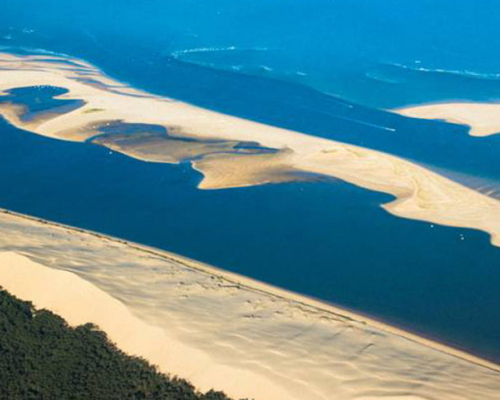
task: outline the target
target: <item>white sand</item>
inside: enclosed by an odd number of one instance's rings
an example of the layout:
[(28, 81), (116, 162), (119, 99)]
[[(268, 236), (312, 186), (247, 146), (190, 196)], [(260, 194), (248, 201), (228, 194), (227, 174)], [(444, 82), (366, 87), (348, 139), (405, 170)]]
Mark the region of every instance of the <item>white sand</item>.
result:
[(72, 324), (92, 322), (100, 326), (126, 352), (144, 357), (165, 371), (190, 379), (201, 390), (216, 388), (236, 397), (253, 397), (257, 400), (279, 399), (316, 400), (324, 399), (439, 400), (500, 400), (500, 370), (498, 366), (340, 309), (167, 253), (87, 232), (11, 214), (0, 213), (0, 285), (16, 296), (58, 313)]
[[(482, 230), (490, 234), (494, 245), (500, 245), (500, 201), (475, 191), (416, 164), (384, 153), (303, 134), (213, 112), (184, 103), (144, 93), (104, 76), (98, 69), (80, 60), (67, 59), (84, 66), (94, 81), (90, 83), (77, 80), (88, 76), (63, 63), (64, 59), (51, 58), (52, 62), (46, 62), (43, 57), (16, 56), (0, 52), (0, 92), (17, 87), (26, 87), (43, 84), (67, 88), (71, 92), (58, 98), (65, 99), (84, 99), (86, 106), (63, 115), (24, 124), (16, 116), (16, 108), (5, 105), (0, 110), (4, 117), (13, 124), (38, 134), (65, 140), (84, 140), (95, 133), (90, 130), (88, 125), (111, 120), (162, 125), (179, 136), (206, 140), (251, 141), (279, 151), (275, 156), (244, 156), (221, 154), (208, 156), (194, 165), (205, 177), (199, 188), (208, 189), (245, 186), (290, 180), (289, 172), (300, 171), (335, 177), (365, 188), (393, 195), (398, 199), (384, 206), (386, 210), (400, 217), (416, 219), (438, 224)], [(175, 162), (175, 156), (169, 153), (168, 140), (163, 146), (156, 140), (151, 142), (150, 152), (152, 161)], [(143, 143), (125, 150), (109, 145), (112, 148), (146, 161), (148, 150)]]
[(415, 118), (426, 119), (436, 119), (458, 124), (466, 125), (470, 127), (470, 135), (475, 136), (482, 137), (500, 133), (500, 104), (488, 103), (449, 102), (408, 107), (392, 110), (392, 111), (399, 114)]

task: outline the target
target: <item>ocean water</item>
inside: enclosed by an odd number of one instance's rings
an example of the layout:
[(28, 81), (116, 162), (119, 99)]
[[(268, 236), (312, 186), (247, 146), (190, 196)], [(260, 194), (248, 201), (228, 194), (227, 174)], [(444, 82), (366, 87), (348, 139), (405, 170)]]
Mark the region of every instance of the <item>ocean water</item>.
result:
[(195, 188), (201, 176), (185, 164), (173, 165), (141, 162), (101, 147), (44, 138), (17, 129), (1, 121), (0, 129), (0, 207), (112, 235), (175, 252), (232, 271), (365, 313), (492, 359), (500, 360), (500, 249), (490, 246), (487, 234), (468, 230), (442, 227), (393, 217), (380, 208), (380, 204), (391, 200), (390, 196), (370, 192), (339, 181), (269, 185), (240, 189), (204, 191)]
[[(244, 118), (382, 151), (400, 156), (434, 169), (473, 188), (500, 196), (500, 160), (497, 155), (500, 144), (500, 134), (484, 138), (470, 137), (467, 127), (436, 121), (410, 119), (385, 111), (382, 103), (374, 107), (351, 101), (348, 96), (333, 95), (296, 81), (281, 79), (280, 75), (269, 72), (265, 75), (252, 74), (237, 70), (210, 67), (182, 60), (182, 54), (232, 53), (236, 50), (197, 51), (178, 54), (178, 50), (164, 51), (166, 44), (159, 44), (160, 37), (143, 39), (127, 36), (126, 31), (120, 36), (111, 36), (107, 31), (100, 36), (89, 35), (88, 29), (66, 29), (63, 36), (51, 30), (64, 28), (52, 25), (44, 28), (48, 33), (40, 34), (42, 28), (26, 31), (12, 28), (12, 39), (4, 41), (7, 50), (23, 53), (51, 53), (44, 49), (80, 57), (95, 64), (114, 78), (150, 92), (189, 102), (203, 107)], [(468, 70), (460, 70), (458, 65), (448, 73), (431, 71), (425, 72), (387, 64), (376, 67), (388, 74), (406, 76), (406, 81), (396, 84), (399, 90), (408, 90), (412, 87), (421, 89), (419, 101), (433, 101), (443, 99), (434, 95), (437, 89), (447, 99), (492, 101), (495, 93), (500, 93), (500, 79), (492, 72), (478, 76)], [(408, 98), (406, 103), (386, 88), (364, 85), (364, 90), (356, 94), (362, 97), (365, 90), (376, 94), (382, 102), (391, 100), (397, 107), (414, 101)], [(265, 48), (268, 57), (274, 57), (270, 46), (264, 45), (250, 52), (259, 53)]]
[[(414, 2), (395, 0), (241, 0), (237, 2), (230, 0), (151, 0), (139, 4), (131, 0), (88, 1), (84, 4), (59, 0), (44, 0), (43, 5), (37, 0), (3, 0), (0, 16), (0, 44), (10, 45), (19, 43), (52, 51), (87, 53), (94, 51), (108, 58), (112, 56), (126, 57), (131, 64), (148, 52), (156, 58), (170, 56), (190, 63), (261, 76), (268, 76), (307, 85), (365, 105), (383, 108), (450, 98), (477, 99), (498, 98), (500, 54), (493, 49), (500, 47), (498, 0), (461, 0), (458, 7), (456, 0), (419, 0)], [(386, 67), (399, 64), (402, 68)]]
[[(455, 0), (405, 2), (397, 0), (276, 0), (150, 1), (64, 2), (60, 0), (3, 0), (0, 16), (0, 46), (6, 51), (46, 54), (62, 53), (87, 59), (115, 78), (139, 88), (237, 116), (394, 154), (417, 162), (492, 196), (498, 196), (500, 173), (500, 135), (483, 138), (469, 137), (467, 127), (442, 122), (414, 120), (391, 114), (385, 109), (411, 104), (447, 100), (497, 100), (500, 89), (500, 60), (499, 9), (497, 0), (462, 0), (458, 8)], [(270, 185), (241, 189), (202, 191), (195, 188), (201, 176), (184, 163), (176, 166), (141, 162), (93, 145), (62, 142), (39, 137), (13, 128), (1, 120), (0, 129), (0, 207), (112, 235), (165, 249), (386, 320), (490, 359), (500, 361), (500, 249), (491, 246), (485, 233), (395, 218), (379, 207), (392, 198), (337, 181)], [(72, 107), (78, 104), (59, 104), (52, 97), (58, 89), (44, 89), (35, 94), (32, 89), (11, 92), (9, 99), (28, 105), (34, 116), (48, 107)]]

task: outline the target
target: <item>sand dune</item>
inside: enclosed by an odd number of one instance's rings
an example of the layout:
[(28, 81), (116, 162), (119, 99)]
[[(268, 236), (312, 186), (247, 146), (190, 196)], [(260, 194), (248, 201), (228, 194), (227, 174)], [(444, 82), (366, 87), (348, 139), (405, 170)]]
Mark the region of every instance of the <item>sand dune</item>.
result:
[(101, 326), (120, 347), (129, 353), (143, 356), (163, 370), (189, 379), (201, 390), (216, 388), (236, 397), (252, 397), (258, 400), (278, 399), (317, 400), (360, 400), (496, 400), (500, 399), (500, 368), (496, 365), (343, 310), (239, 276), (171, 254), (79, 230), (2, 212), (0, 216), (0, 285), (15, 295), (60, 314), (72, 324), (92, 322)]
[(475, 136), (482, 137), (500, 133), (500, 104), (484, 103), (451, 102), (449, 103), (441, 103), (409, 107), (397, 109), (392, 111), (402, 115), (416, 118), (444, 120), (448, 122), (470, 126), (470, 135)]
[[(83, 100), (85, 105), (67, 113), (24, 123), (18, 114), (23, 111), (18, 105), (5, 102), (0, 106), (0, 113), (14, 125), (38, 134), (64, 140), (81, 141), (89, 140), (145, 161), (174, 163), (189, 159), (205, 177), (199, 188), (208, 189), (236, 187), (303, 179), (309, 174), (317, 174), (341, 179), (361, 187), (394, 195), (398, 199), (384, 206), (386, 210), (400, 217), (416, 219), (446, 225), (477, 229), (490, 233), (493, 244), (500, 245), (500, 201), (482, 194), (411, 162), (380, 152), (307, 135), (214, 112), (177, 101), (144, 93), (103, 75), (98, 69), (81, 60), (38, 56), (22, 56), (0, 53), (0, 92), (15, 88), (43, 85), (50, 85), (68, 89), (69, 93), (56, 97), (62, 100)], [(111, 126), (114, 130), (134, 128), (134, 135), (107, 132)]]

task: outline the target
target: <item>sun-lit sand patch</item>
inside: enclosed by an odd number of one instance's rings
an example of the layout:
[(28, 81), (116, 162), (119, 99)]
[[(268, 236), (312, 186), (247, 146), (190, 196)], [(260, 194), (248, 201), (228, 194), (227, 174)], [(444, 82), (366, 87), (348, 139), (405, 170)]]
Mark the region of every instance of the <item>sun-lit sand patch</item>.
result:
[[(137, 90), (103, 75), (98, 69), (80, 60), (51, 58), (50, 63), (38, 56), (18, 56), (2, 53), (0, 57), (0, 92), (16, 88), (27, 88), (43, 84), (68, 89), (68, 93), (56, 97), (62, 100), (82, 100), (86, 104), (73, 111), (57, 115), (39, 124), (27, 124), (11, 112), (0, 111), (4, 117), (14, 125), (41, 135), (64, 140), (93, 142), (145, 161), (174, 163), (188, 160), (205, 176), (198, 186), (203, 189), (238, 187), (267, 183), (306, 179), (311, 176), (318, 175), (341, 179), (361, 187), (394, 195), (397, 199), (383, 207), (394, 215), (452, 226), (477, 229), (490, 233), (493, 244), (500, 245), (500, 201), (476, 191), (409, 161), (380, 152), (312, 136), (222, 114), (170, 99), (151, 95)], [(106, 128), (118, 123), (126, 125), (144, 124), (155, 131), (139, 133), (135, 137), (118, 132), (104, 133)], [(81, 65), (75, 69), (67, 61)], [(92, 74), (92, 83), (84, 78)], [(165, 134), (158, 134), (158, 129), (165, 130)]]
[(57, 312), (72, 324), (92, 322), (98, 325), (126, 352), (144, 357), (164, 371), (189, 379), (201, 390), (220, 389), (237, 398), (317, 400), (329, 399), (342, 400), (360, 399), (369, 400), (498, 400), (500, 391), (500, 368), (496, 365), (343, 310), (175, 255), (92, 233), (9, 213), (0, 212), (0, 285), (16, 296)]
[(237, 156), (230, 154), (223, 155), (217, 154), (209, 155), (193, 162), (193, 167), (197, 170), (203, 173), (204, 177), (202, 181), (198, 186), (202, 189), (217, 189), (250, 186), (271, 183), (287, 182), (305, 180), (311, 179), (311, 177), (303, 175), (299, 175), (299, 171), (294, 169), (293, 165), (289, 164), (288, 150), (284, 150), (278, 153), (256, 154), (245, 154)]
[(435, 119), (468, 126), (470, 127), (470, 135), (475, 136), (482, 137), (500, 133), (500, 104), (484, 103), (471, 103), (463, 102), (455, 103), (441, 103), (417, 106), (396, 109), (392, 111), (405, 116), (423, 119)]

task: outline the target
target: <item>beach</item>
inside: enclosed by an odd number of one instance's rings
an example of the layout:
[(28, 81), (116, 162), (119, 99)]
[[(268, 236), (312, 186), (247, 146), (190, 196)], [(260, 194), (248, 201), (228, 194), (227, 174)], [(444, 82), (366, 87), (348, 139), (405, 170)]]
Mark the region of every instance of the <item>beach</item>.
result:
[(72, 325), (94, 322), (125, 352), (144, 357), (162, 371), (188, 379), (200, 390), (218, 389), (236, 398), (325, 399), (360, 399), (497, 399), (500, 388), (500, 369), (497, 365), (351, 312), (172, 254), (97, 234), (3, 211), (0, 215), (0, 285), (14, 295), (60, 315)]
[[(0, 111), (5, 119), (17, 127), (45, 136), (63, 140), (88, 142), (102, 145), (143, 161), (174, 163), (188, 161), (205, 176), (198, 186), (202, 189), (216, 189), (248, 186), (305, 179), (307, 174), (337, 178), (364, 188), (393, 195), (396, 199), (382, 207), (396, 216), (449, 226), (475, 229), (490, 233), (492, 244), (500, 246), (500, 201), (472, 189), (413, 162), (382, 152), (304, 134), (214, 112), (185, 103), (145, 93), (113, 80), (88, 63), (78, 59), (36, 56), (19, 56), (3, 53), (0, 58), (0, 89), (6, 94), (8, 90), (45, 85), (67, 89), (68, 93), (56, 97), (61, 100), (81, 100), (85, 106), (63, 114), (53, 114), (49, 111), (25, 121), (18, 105), (5, 101)], [(134, 128), (134, 137), (108, 132), (109, 128)]]

